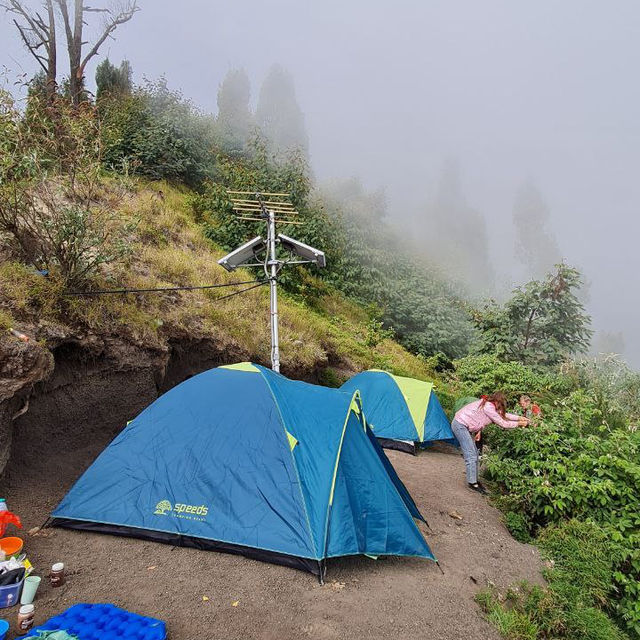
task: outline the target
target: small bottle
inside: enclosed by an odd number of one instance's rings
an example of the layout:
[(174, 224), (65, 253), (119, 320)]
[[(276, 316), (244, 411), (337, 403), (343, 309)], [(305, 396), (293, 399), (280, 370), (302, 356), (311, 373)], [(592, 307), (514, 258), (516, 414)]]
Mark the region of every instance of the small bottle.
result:
[(50, 582), (52, 587), (58, 587), (63, 585), (65, 581), (64, 564), (62, 563), (57, 563), (52, 565), (50, 576)]
[(18, 615), (18, 635), (25, 635), (32, 627), (34, 623), (35, 609), (34, 604), (27, 604), (20, 607)]
[(6, 504), (6, 500), (4, 498), (0, 498), (0, 512), (8, 511), (8, 508)]

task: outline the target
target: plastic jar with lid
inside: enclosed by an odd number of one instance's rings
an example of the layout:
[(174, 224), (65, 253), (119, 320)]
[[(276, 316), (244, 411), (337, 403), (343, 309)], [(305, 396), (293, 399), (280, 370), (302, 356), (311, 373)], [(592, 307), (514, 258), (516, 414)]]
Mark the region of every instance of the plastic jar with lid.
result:
[(35, 609), (34, 604), (27, 604), (21, 606), (19, 610), (17, 628), (18, 626), (18, 635), (25, 635), (32, 627), (34, 623)]
[(52, 566), (50, 576), (50, 582), (52, 587), (58, 587), (63, 585), (65, 581), (64, 564), (62, 563), (57, 563)]
[(7, 511), (8, 511), (8, 507), (7, 506), (6, 501), (4, 498), (0, 498), (0, 512)]

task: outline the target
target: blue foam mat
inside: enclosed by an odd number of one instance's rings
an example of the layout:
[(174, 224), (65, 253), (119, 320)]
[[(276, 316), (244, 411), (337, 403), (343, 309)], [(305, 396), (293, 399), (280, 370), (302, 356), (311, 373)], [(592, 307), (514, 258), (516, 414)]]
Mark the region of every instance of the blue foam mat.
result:
[(44, 624), (32, 629), (24, 638), (37, 637), (39, 631), (58, 630), (64, 630), (82, 640), (166, 640), (166, 628), (164, 622), (153, 618), (138, 615), (108, 604), (76, 604), (57, 616), (50, 619)]

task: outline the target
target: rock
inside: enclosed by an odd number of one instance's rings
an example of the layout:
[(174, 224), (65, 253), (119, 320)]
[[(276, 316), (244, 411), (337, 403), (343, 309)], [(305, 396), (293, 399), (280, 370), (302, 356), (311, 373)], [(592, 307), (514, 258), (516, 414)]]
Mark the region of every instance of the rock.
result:
[(35, 384), (47, 378), (53, 370), (54, 361), (50, 352), (36, 341), (24, 342), (8, 335), (0, 338), (0, 474), (4, 469), (9, 459), (13, 435), (13, 424), (15, 420), (26, 413), (29, 407), (29, 399)]

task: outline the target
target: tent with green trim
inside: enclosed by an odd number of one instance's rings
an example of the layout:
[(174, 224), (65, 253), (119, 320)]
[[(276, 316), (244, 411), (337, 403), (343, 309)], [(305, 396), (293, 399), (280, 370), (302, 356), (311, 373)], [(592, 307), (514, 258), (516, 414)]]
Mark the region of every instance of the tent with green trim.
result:
[(172, 544), (234, 553), (307, 570), (322, 577), (326, 559), (346, 555), (434, 557), (415, 522), (424, 519), (365, 423), (357, 395), (291, 380), (258, 365), (245, 363), (210, 370), (191, 378), (161, 396), (128, 425), (83, 474), (53, 513), (53, 525), (141, 538)]
[(452, 432), (450, 423), (439, 402), (432, 383), (394, 375), (381, 370), (368, 370), (356, 375), (342, 385), (341, 390), (350, 393), (358, 391), (361, 397), (367, 423), (384, 447), (415, 453), (417, 448), (428, 446), (437, 440), (455, 444), (456, 440)]

